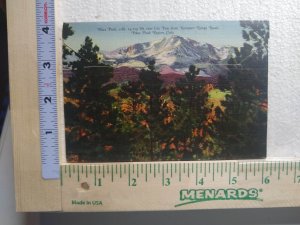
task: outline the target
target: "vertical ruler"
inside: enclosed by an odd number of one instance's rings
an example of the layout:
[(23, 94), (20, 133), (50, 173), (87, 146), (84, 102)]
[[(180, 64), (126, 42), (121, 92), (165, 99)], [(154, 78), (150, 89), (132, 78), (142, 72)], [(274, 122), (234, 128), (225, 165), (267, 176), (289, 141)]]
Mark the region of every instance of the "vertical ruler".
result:
[(56, 80), (56, 60), (55, 37), (55, 23), (54, 0), (36, 0), (36, 18), (37, 40), (38, 71), (39, 108), (40, 112), (40, 135), (42, 170), (42, 177), (45, 179), (55, 179), (59, 178), (59, 158), (58, 135), (57, 112)]
[(262, 161), (227, 161), (183, 162), (113, 163), (91, 164), (67, 164), (61, 166), (62, 205), (64, 211), (129, 211), (152, 210), (181, 210), (227, 208), (251, 208), (274, 207), (291, 207), (300, 206), (300, 161)]

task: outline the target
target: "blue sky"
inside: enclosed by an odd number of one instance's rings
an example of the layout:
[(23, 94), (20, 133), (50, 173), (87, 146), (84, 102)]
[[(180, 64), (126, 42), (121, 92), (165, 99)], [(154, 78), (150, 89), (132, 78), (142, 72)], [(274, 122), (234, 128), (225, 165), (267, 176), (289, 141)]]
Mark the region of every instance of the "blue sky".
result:
[[(90, 36), (93, 40), (93, 42), (99, 46), (101, 51), (110, 51), (122, 47), (137, 43), (140, 43), (157, 40), (173, 35), (178, 35), (186, 38), (190, 38), (202, 43), (210, 43), (217, 47), (226, 46), (230, 46), (241, 47), (244, 41), (242, 37), (242, 30), (238, 21), (145, 21), (141, 22), (90, 22), (70, 23), (70, 25), (74, 31), (74, 35), (69, 37), (65, 42), (68, 45), (75, 50), (78, 50), (83, 42), (86, 36)], [(146, 34), (149, 30), (151, 34)], [(134, 32), (139, 32), (140, 34), (132, 33)], [(154, 35), (154, 26), (156, 30)]]

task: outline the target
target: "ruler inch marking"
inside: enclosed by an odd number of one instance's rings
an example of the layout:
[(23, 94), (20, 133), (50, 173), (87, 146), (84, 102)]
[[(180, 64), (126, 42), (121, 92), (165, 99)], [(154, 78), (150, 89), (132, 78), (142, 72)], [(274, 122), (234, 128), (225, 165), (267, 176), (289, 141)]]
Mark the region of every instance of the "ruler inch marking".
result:
[(280, 167), (280, 162), (278, 162), (278, 180), (280, 180), (280, 170), (281, 172)]
[(79, 172), (80, 168), (79, 170), (79, 165), (77, 165), (77, 180), (79, 183), (80, 179), (80, 170)]
[(165, 186), (164, 181), (164, 164), (162, 164), (162, 186)]
[(105, 178), (105, 168), (103, 164), (102, 167), (102, 177)]
[(196, 185), (198, 185), (198, 164), (200, 163), (196, 163)]
[(148, 167), (147, 169), (148, 166), (146, 162), (146, 166), (145, 171), (146, 169), (145, 174), (145, 179), (146, 183), (148, 179), (147, 175), (148, 177)]
[(296, 177), (297, 172), (296, 174), (297, 168), (297, 164), (298, 163), (294, 162), (294, 183), (296, 183), (296, 181), (297, 175)]
[(122, 178), (122, 165), (120, 163), (120, 178)]
[(71, 178), (71, 169), (69, 164), (68, 168), (69, 178)]
[(181, 163), (179, 163), (179, 182), (181, 182)]
[(130, 186), (131, 177), (130, 164), (128, 164), (128, 186)]
[(97, 184), (97, 182), (96, 177), (97, 179), (96, 174), (96, 167), (94, 165), (94, 186), (98, 185)]
[(215, 167), (213, 162), (213, 182), (215, 179)]
[(245, 171), (245, 180), (249, 179), (248, 178), (248, 163), (246, 161), (246, 165), (244, 166), (246, 166)]
[(264, 163), (262, 163), (262, 179), (261, 177), (262, 181), (261, 179), (262, 184), (264, 184)]
[(112, 164), (111, 167), (111, 181), (114, 182), (114, 169)]
[(221, 177), (223, 177), (223, 162), (221, 162)]
[[(231, 183), (231, 167), (229, 170), (229, 186)], [(222, 173), (223, 173), (221, 170), (221, 175), (222, 177)], [(230, 168), (231, 166), (231, 161), (230, 163)]]

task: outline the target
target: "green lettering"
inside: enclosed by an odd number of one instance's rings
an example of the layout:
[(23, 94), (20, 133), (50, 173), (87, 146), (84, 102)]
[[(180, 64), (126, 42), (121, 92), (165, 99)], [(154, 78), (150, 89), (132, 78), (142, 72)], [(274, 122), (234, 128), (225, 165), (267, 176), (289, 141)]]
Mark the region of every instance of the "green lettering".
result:
[(198, 189), (200, 190), (196, 190), (195, 193), (195, 199), (200, 200), (205, 198), (204, 191), (203, 189)]
[(215, 197), (217, 199), (226, 199), (225, 189), (224, 191), (224, 189), (219, 189), (216, 194)]
[(180, 191), (180, 199), (181, 201), (188, 200), (194, 200), (195, 198), (195, 190), (190, 190), (184, 189)]
[(243, 199), (248, 197), (248, 191), (244, 189), (238, 189), (237, 191), (238, 195), (237, 193), (238, 199)]
[(228, 189), (227, 192), (227, 198), (230, 199), (237, 199), (237, 194), (235, 189)]
[(253, 198), (254, 199), (258, 198), (258, 190), (254, 188), (251, 188), (249, 191), (249, 198)]

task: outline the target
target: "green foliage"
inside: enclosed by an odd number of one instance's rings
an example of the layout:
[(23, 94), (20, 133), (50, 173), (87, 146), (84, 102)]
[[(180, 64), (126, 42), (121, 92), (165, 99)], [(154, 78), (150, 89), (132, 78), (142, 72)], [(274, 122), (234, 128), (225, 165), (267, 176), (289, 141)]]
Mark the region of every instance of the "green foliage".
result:
[(244, 28), (243, 32), (243, 36), (246, 41), (241, 49), (236, 49), (236, 58), (231, 59), (229, 62), (230, 63), (228, 76), (225, 82), (223, 82), (223, 89), (230, 91), (230, 95), (226, 95), (226, 100), (221, 103), (226, 110), (218, 114), (219, 120), (215, 125), (217, 130), (216, 137), (223, 149), (223, 158), (251, 158), (255, 157), (259, 158), (265, 156), (266, 148), (267, 118), (267, 76), (268, 72), (267, 68), (268, 56), (268, 38), (269, 36), (268, 23), (263, 21), (259, 22), (241, 22), (241, 26)]
[(73, 28), (69, 25), (71, 24), (65, 23), (63, 25), (63, 33), (62, 31), (63, 36), (63, 40), (66, 40), (68, 37), (73, 35), (74, 33)]
[(158, 147), (158, 143), (160, 139), (160, 133), (162, 132), (161, 128), (161, 124), (162, 118), (160, 114), (161, 108), (161, 103), (160, 99), (162, 88), (163, 81), (159, 79), (160, 74), (155, 71), (155, 60), (150, 60), (148, 66), (148, 70), (141, 70), (139, 77), (143, 88), (145, 92), (149, 97), (149, 109), (145, 119), (148, 124), (148, 132), (147, 136), (149, 137), (149, 145), (144, 145), (149, 147), (149, 151), (151, 160), (154, 160), (156, 158), (155, 154), (161, 150)]
[[(185, 73), (185, 77), (176, 82), (176, 86), (170, 89), (170, 97), (175, 106), (174, 117), (171, 123), (166, 125), (165, 130), (167, 131), (169, 138), (175, 144), (175, 152), (177, 152), (177, 158), (186, 160), (201, 159), (217, 154), (216, 150), (212, 148), (212, 140), (210, 137), (212, 131), (210, 128), (210, 122), (208, 121), (208, 117), (211, 112), (210, 106), (206, 104), (208, 100), (208, 90), (206, 90), (206, 84), (202, 81), (196, 80), (196, 76), (199, 72), (199, 69), (196, 70), (195, 66), (191, 65), (188, 72)], [(174, 149), (169, 149), (169, 151), (174, 151)]]
[[(68, 37), (73, 35), (74, 33), (73, 29), (68, 23), (64, 23), (63, 26), (63, 32), (62, 30), (63, 39), (64, 41), (68, 39)], [(64, 44), (63, 47), (63, 59), (65, 60), (67, 56), (68, 55), (72, 55), (73, 51), (71, 50)]]
[(108, 83), (112, 77), (113, 67), (98, 62), (98, 56), (99, 46), (93, 45), (92, 38), (86, 37), (84, 42), (78, 52), (81, 58), (71, 64), (74, 75), (64, 84), (65, 102), (65, 122), (67, 129), (67, 133), (66, 137), (68, 145), (67, 148), (71, 151), (85, 149), (89, 149), (91, 152), (85, 151), (80, 153), (84, 155), (96, 154), (95, 160), (99, 160), (105, 148), (110, 149), (110, 147), (115, 141), (113, 135), (113, 128), (109, 125), (115, 123), (115, 113), (112, 108), (112, 104), (114, 100), (107, 92), (116, 86)]

